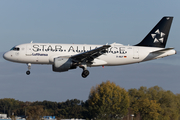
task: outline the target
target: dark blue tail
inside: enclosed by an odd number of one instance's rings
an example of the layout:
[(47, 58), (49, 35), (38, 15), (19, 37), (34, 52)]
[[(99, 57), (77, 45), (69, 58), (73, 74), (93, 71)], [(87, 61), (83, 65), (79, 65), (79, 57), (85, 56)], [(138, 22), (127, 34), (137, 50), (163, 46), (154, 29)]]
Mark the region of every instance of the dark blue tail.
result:
[(158, 47), (165, 48), (169, 33), (171, 25), (173, 18), (174, 17), (163, 17), (159, 22), (149, 33), (139, 44), (135, 45), (136, 46), (141, 46), (154, 47)]

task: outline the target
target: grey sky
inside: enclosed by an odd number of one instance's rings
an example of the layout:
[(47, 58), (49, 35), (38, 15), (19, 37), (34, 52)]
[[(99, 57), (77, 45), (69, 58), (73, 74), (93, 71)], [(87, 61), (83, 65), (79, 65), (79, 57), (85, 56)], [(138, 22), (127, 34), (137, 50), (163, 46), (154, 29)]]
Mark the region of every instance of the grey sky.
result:
[[(0, 1), (0, 39), (2, 43), (0, 45), (0, 55), (7, 51), (12, 47), (18, 44), (27, 43), (31, 41), (37, 42), (54, 43), (103, 44), (116, 42), (126, 45), (133, 45), (139, 43), (163, 16), (174, 16), (173, 22), (166, 47), (175, 47), (176, 51), (180, 51), (179, 42), (180, 17), (179, 13), (180, 9), (179, 6), (180, 2), (159, 0), (147, 1), (140, 0), (134, 1), (122, 1), (116, 0), (112, 1), (102, 0), (87, 1), (81, 0), (71, 0), (63, 1), (55, 0), (51, 1), (45, 0), (34, 0), (28, 1), (21, 0), (17, 1)], [(175, 93), (180, 93), (180, 79), (179, 81), (180, 76), (179, 71), (180, 71), (179, 54), (176, 55), (157, 60), (136, 64), (122, 66), (101, 68), (103, 67), (89, 68), (91, 74), (85, 79), (81, 78), (82, 69), (71, 70), (67, 72), (59, 73), (52, 72), (52, 69), (50, 65), (32, 65), (31, 74), (29, 77), (25, 73), (28, 67), (24, 64), (13, 63), (6, 61), (1, 57), (0, 60), (0, 78), (1, 82), (0, 87), (0, 98), (14, 98), (18, 100), (29, 101), (37, 101), (48, 100), (60, 102), (68, 99), (72, 99), (76, 98), (82, 100), (87, 100), (89, 93), (91, 87), (101, 83), (104, 81), (109, 80), (126, 89), (135, 88), (142, 86), (152, 87), (152, 86), (157, 85), (166, 90), (170, 90)]]

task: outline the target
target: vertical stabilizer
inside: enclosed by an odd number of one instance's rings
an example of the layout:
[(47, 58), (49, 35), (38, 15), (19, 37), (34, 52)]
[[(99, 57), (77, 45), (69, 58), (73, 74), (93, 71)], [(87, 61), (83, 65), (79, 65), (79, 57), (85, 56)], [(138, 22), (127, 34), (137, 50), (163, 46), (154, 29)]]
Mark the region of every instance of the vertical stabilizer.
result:
[(169, 33), (171, 25), (173, 18), (174, 17), (163, 17), (159, 22), (149, 33), (139, 44), (138, 44), (134, 46), (139, 46), (154, 47), (158, 47), (165, 48)]

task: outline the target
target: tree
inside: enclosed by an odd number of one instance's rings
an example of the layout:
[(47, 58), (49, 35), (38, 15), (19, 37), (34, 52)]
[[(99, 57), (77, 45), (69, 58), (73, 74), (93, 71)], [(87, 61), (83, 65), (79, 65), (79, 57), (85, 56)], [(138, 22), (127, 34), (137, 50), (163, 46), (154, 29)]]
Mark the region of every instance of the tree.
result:
[(6, 112), (4, 113), (8, 114), (9, 118), (10, 117), (12, 112), (14, 112), (16, 116), (16, 113), (17, 115), (16, 111), (20, 106), (20, 102), (17, 100), (10, 98), (3, 98), (5, 99), (0, 99), (0, 112), (2, 113)]
[(46, 110), (44, 110), (43, 106), (29, 106), (27, 110), (27, 116), (26, 120), (41, 120), (42, 117), (47, 115), (48, 114)]
[(179, 116), (179, 108), (177, 98), (177, 96), (170, 91), (164, 91), (161, 98), (160, 97), (159, 102), (161, 106), (162, 110), (161, 110), (159, 119), (162, 120), (178, 120)]
[(161, 111), (160, 104), (156, 103), (156, 101), (154, 100), (150, 100), (146, 98), (147, 99), (143, 99), (137, 100), (135, 104), (133, 104), (132, 109), (133, 109), (135, 114), (136, 114), (140, 113), (141, 115), (142, 120), (158, 120), (159, 114), (160, 109)]
[[(141, 109), (147, 107), (147, 105), (148, 103), (154, 101), (153, 105), (157, 107), (153, 107), (153, 109), (151, 109), (147, 110), (150, 112), (146, 112), (146, 116), (148, 116), (153, 119), (154, 115), (150, 113), (155, 112), (157, 112), (157, 114), (153, 113), (156, 115), (158, 115), (158, 119), (161, 120), (178, 120), (179, 116), (179, 109), (178, 102), (179, 104), (178, 97), (170, 91), (166, 91), (161, 88), (162, 87), (155, 86), (148, 89), (145, 87), (141, 87), (137, 90), (138, 89), (131, 89), (128, 91), (129, 93), (131, 104), (130, 103), (130, 107), (137, 115), (137, 111), (140, 113), (141, 117), (142, 117), (144, 113)], [(160, 107), (159, 109), (158, 107), (158, 103)], [(141, 103), (145, 103), (146, 102), (147, 104), (143, 104)], [(151, 106), (148, 107), (151, 108)], [(153, 111), (150, 111), (151, 110)]]
[(76, 99), (71, 99), (73, 100), (67, 100), (67, 101), (60, 104), (59, 104), (58, 108), (62, 111), (60, 113), (62, 116), (61, 117), (72, 118), (85, 118), (84, 113), (87, 111), (83, 105), (84, 105), (84, 102)]
[(125, 89), (121, 88), (120, 87), (115, 85), (115, 83), (108, 81), (107, 82), (103, 82), (102, 84), (95, 86), (97, 87), (92, 87), (92, 89), (91, 89), (88, 101), (88, 105), (89, 111), (91, 115), (90, 116), (97, 119), (117, 119), (121, 118), (127, 114), (129, 105), (129, 98), (128, 93)]

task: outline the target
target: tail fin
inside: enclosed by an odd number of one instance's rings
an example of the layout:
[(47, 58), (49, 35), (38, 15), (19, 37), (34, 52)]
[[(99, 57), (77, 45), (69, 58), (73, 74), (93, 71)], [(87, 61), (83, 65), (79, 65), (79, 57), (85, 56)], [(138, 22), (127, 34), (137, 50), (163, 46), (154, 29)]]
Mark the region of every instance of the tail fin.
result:
[(159, 22), (149, 33), (139, 44), (135, 45), (136, 46), (141, 46), (154, 47), (158, 47), (165, 48), (167, 40), (171, 25), (173, 18), (174, 17), (163, 17)]

